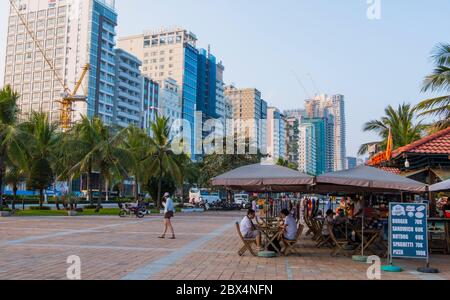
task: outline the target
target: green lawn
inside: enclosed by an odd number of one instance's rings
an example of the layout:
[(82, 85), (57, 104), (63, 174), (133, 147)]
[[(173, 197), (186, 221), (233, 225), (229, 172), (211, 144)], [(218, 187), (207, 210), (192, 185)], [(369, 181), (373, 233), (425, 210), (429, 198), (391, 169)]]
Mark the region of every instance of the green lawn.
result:
[[(16, 216), (67, 216), (67, 211), (63, 210), (58, 211), (54, 210), (49, 211), (43, 210), (26, 210), (24, 211), (17, 211), (15, 215)], [(118, 216), (119, 214), (120, 209), (118, 208), (106, 208), (101, 210), (97, 214), (94, 209), (90, 210), (85, 210), (81, 213), (78, 213), (78, 216)]]
[[(67, 211), (63, 210), (24, 210), (26, 211), (19, 210), (21, 211), (16, 211), (15, 216), (33, 217), (34, 216), (67, 216)], [(99, 213), (96, 213), (94, 209), (85, 210), (76, 216), (119, 216), (120, 208), (105, 208), (101, 209)], [(151, 214), (160, 214), (159, 210), (155, 209), (151, 210)], [(176, 212), (181, 212), (181, 209), (176, 208)]]

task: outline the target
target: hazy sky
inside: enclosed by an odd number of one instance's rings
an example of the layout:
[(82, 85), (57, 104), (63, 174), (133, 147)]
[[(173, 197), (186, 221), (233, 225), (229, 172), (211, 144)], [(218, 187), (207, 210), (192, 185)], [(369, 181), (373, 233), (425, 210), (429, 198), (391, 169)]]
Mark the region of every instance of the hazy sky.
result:
[[(402, 102), (416, 103), (425, 96), (420, 93), (422, 78), (433, 69), (429, 57), (432, 47), (439, 42), (450, 42), (450, 0), (381, 0), (381, 20), (368, 20), (366, 13), (368, 7), (367, 0), (150, 0), (115, 0), (119, 16), (118, 35), (139, 34), (144, 30), (162, 27), (182, 26), (198, 35), (200, 48), (210, 44), (213, 52), (226, 65), (225, 78), (228, 83), (233, 83), (240, 87), (255, 87), (262, 91), (264, 97), (269, 103), (282, 109), (301, 108), (307, 95), (296, 79), (293, 72), (297, 73), (310, 95), (314, 95), (317, 91), (332, 94), (340, 93), (346, 95), (348, 140), (348, 155), (355, 155), (360, 144), (376, 140), (375, 136), (361, 132), (362, 125), (369, 120), (380, 117), (388, 104), (397, 105)], [(5, 41), (8, 9), (8, 1), (0, 0), (0, 83), (3, 83)], [(314, 79), (314, 85), (308, 74)]]

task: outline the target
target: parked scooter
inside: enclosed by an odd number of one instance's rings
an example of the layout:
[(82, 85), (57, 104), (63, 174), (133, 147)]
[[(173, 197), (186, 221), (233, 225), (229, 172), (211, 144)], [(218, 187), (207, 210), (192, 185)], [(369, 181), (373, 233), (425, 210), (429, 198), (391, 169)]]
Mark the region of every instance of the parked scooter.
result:
[(121, 209), (119, 213), (120, 218), (121, 217), (126, 217), (134, 215), (138, 218), (144, 218), (145, 215), (149, 214), (149, 213), (146, 207), (142, 205), (137, 205), (137, 207), (135, 203), (127, 203), (123, 204), (118, 204)]

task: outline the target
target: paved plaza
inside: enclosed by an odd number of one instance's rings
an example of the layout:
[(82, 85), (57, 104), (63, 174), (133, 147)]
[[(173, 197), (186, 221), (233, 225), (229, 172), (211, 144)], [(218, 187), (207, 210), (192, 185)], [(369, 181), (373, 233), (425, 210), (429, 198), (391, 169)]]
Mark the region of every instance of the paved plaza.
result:
[[(82, 279), (87, 280), (165, 279), (172, 280), (299, 280), (334, 279), (345, 280), (349, 279), (366, 280), (367, 264), (354, 262), (348, 257), (331, 257), (329, 249), (316, 249), (309, 237), (303, 237), (299, 247), (301, 255), (294, 255), (272, 259), (256, 258), (248, 255), (241, 257), (236, 254), (241, 245), (236, 232), (235, 222), (240, 220), (244, 213), (225, 212), (221, 213), (189, 214), (177, 214), (173, 221), (177, 236), (176, 240), (166, 240), (158, 239), (162, 226), (162, 217), (154, 216), (139, 220), (133, 218), (123, 219), (116, 217), (54, 217), (0, 218), (0, 279), (66, 279), (68, 257), (73, 255), (80, 256)], [(422, 275), (415, 271), (423, 262), (412, 260), (401, 260), (396, 264), (404, 268), (405, 272), (393, 274), (383, 273), (381, 278), (386, 280), (399, 279), (418, 280), (427, 279), (450, 280), (450, 256), (433, 255), (431, 264), (442, 272), (436, 275)]]

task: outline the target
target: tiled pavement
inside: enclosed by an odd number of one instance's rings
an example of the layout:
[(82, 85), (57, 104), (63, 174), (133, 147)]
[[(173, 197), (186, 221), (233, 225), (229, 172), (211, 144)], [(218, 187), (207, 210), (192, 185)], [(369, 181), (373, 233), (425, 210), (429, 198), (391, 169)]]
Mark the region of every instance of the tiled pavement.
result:
[[(65, 262), (70, 255), (78, 255), (81, 260), (82, 279), (139, 279), (200, 280), (243, 280), (288, 279), (297, 280), (334, 279), (345, 280), (350, 279), (365, 280), (368, 265), (354, 262), (348, 257), (331, 257), (327, 249), (316, 250), (309, 238), (304, 237), (299, 245), (300, 255), (270, 259), (256, 258), (248, 256), (239, 257), (236, 252), (241, 246), (235, 231), (234, 223), (241, 219), (242, 213), (177, 214), (173, 222), (177, 235), (177, 240), (162, 240), (157, 238), (162, 226), (162, 218), (153, 216), (141, 220), (112, 217), (86, 217), (0, 218), (0, 279), (66, 279), (66, 272), (69, 265)], [(441, 273), (436, 276), (423, 276), (414, 271), (422, 262), (411, 260), (401, 260), (396, 263), (404, 268), (405, 272), (394, 274), (383, 273), (381, 278), (386, 280), (397, 279), (450, 279), (450, 256), (432, 256), (432, 265), (440, 269)]]

